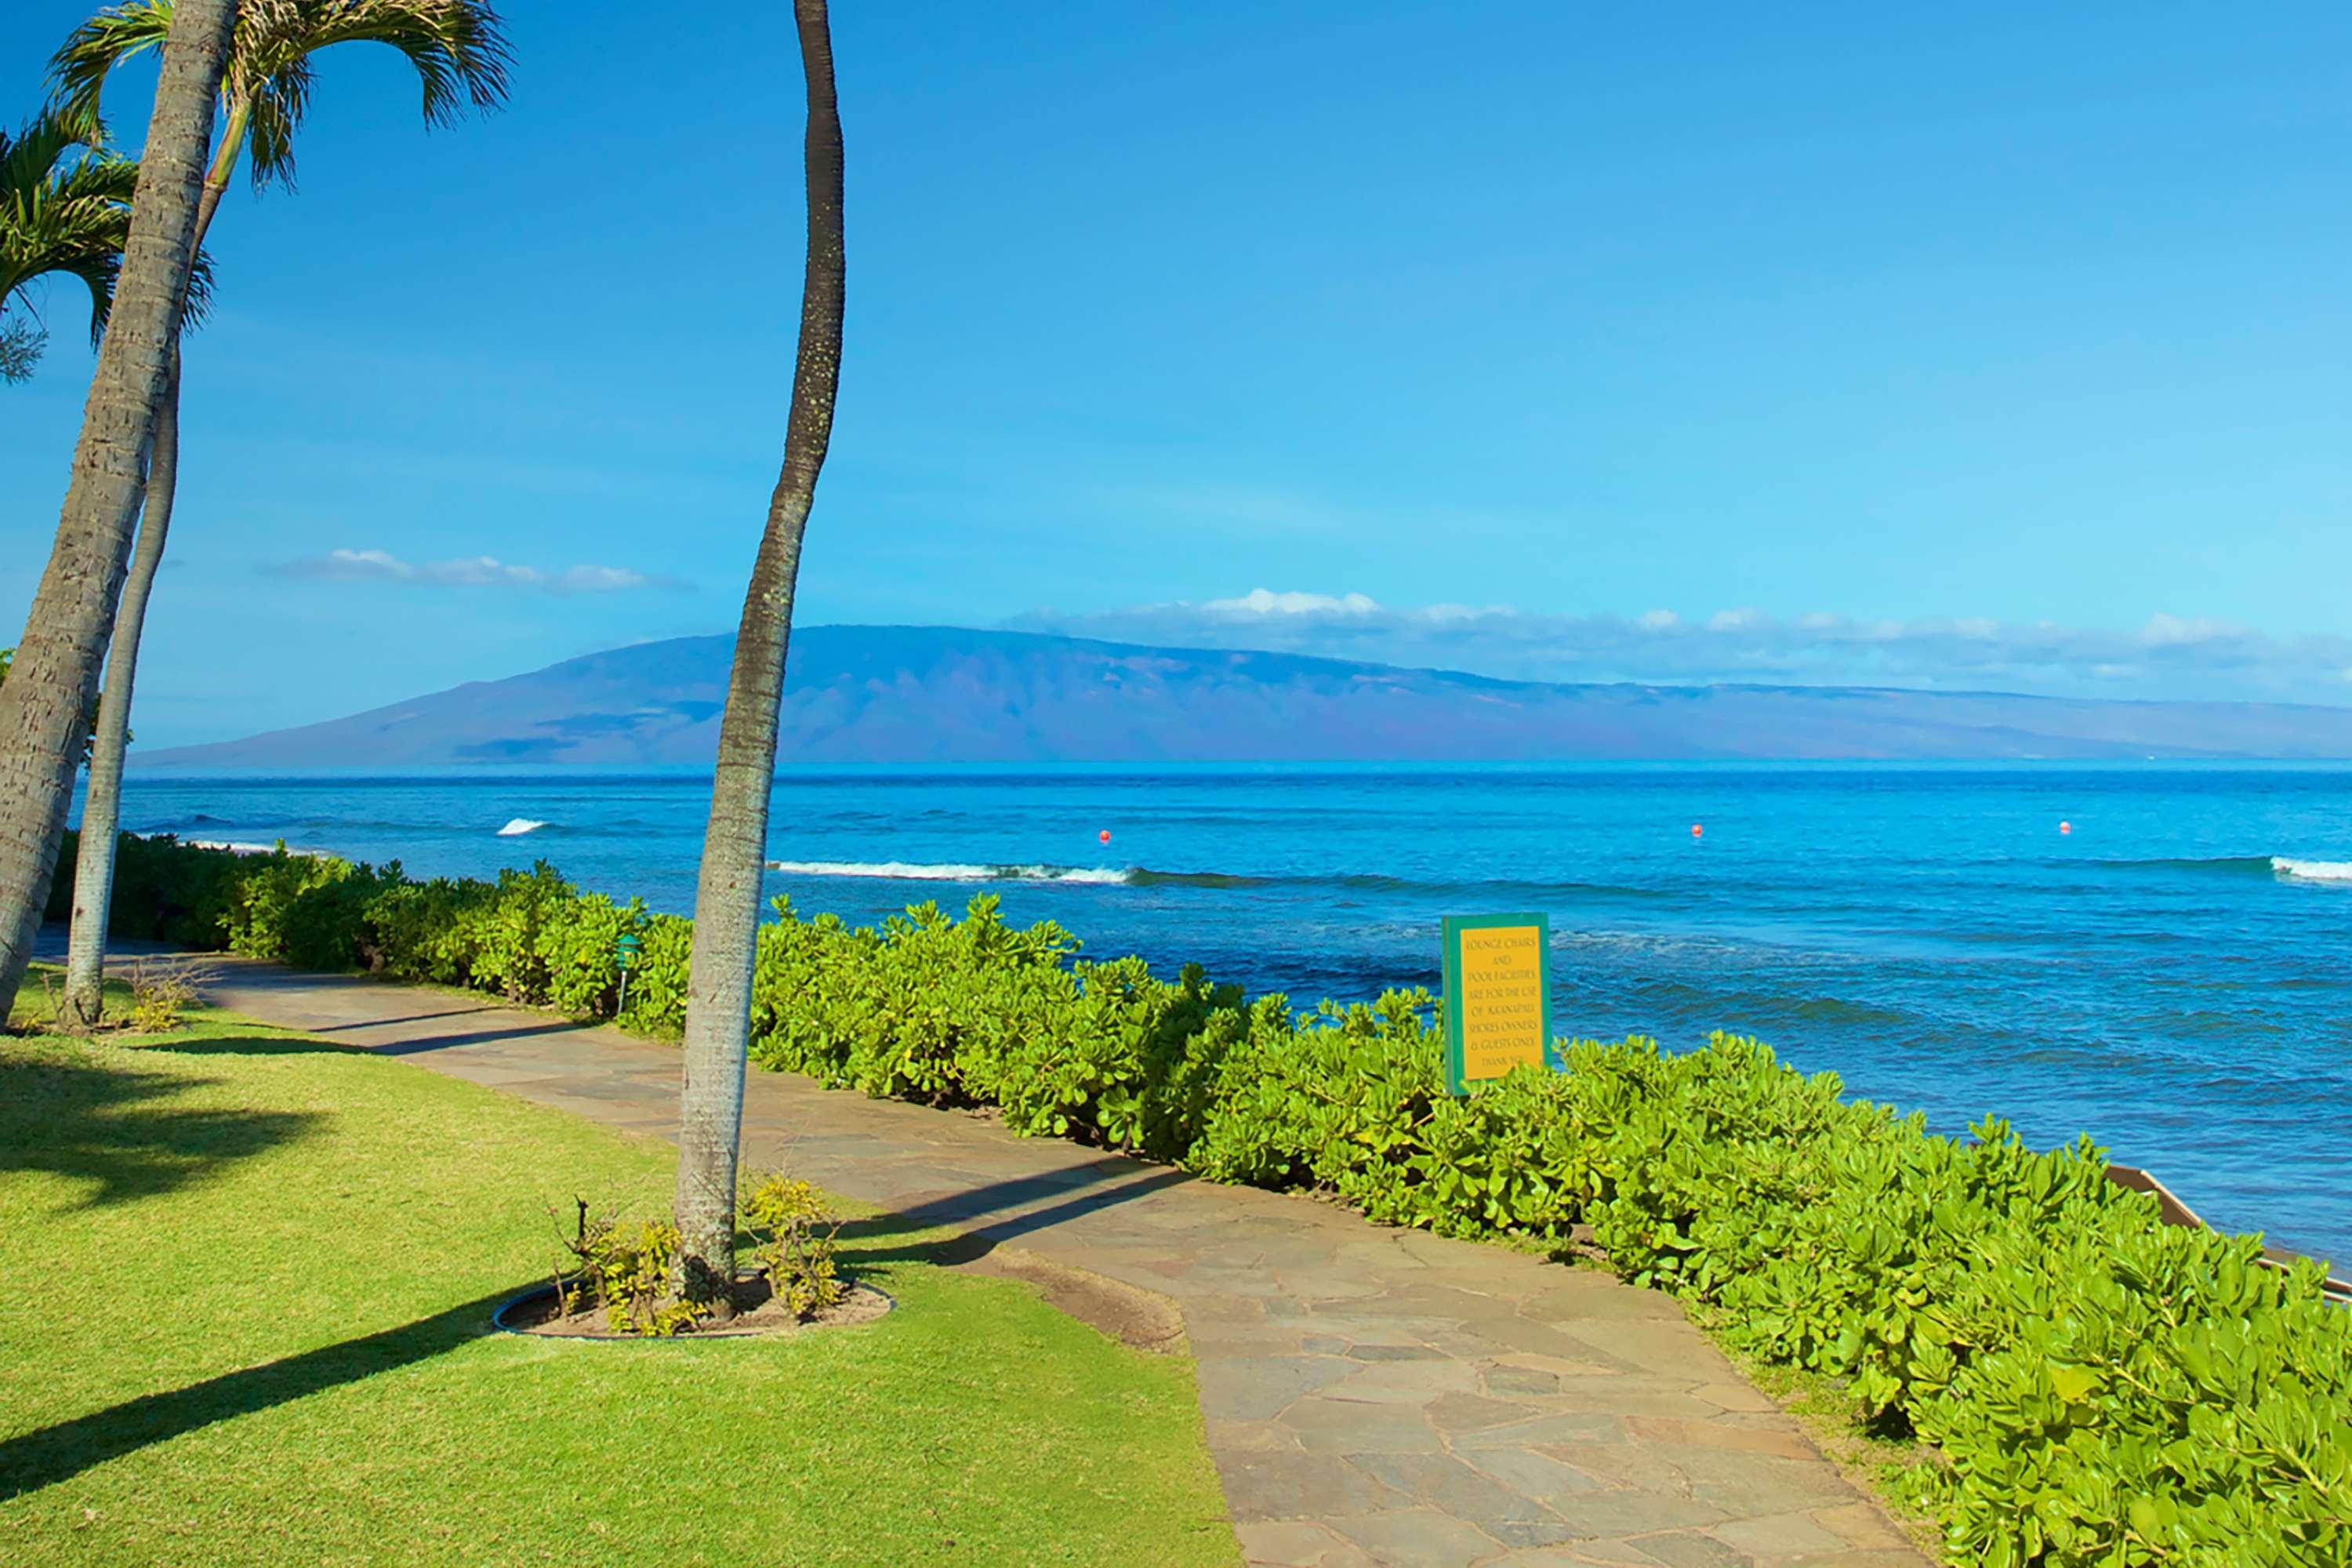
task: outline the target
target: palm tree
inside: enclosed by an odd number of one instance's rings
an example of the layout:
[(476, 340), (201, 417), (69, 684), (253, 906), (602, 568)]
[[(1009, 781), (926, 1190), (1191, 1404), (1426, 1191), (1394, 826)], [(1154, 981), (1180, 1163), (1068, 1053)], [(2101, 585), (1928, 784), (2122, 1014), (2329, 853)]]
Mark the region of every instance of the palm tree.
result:
[(793, 0), (809, 99), (804, 147), (808, 247), (796, 368), (781, 474), (773, 490), (736, 639), (698, 883), (683, 1047), (684, 1067), (675, 1216), (683, 1239), (677, 1291), (726, 1315), (731, 1312), (737, 1163), (767, 825), (794, 589), (805, 526), (829, 441), (840, 364), (844, 302), (843, 154), (825, 0)]
[[(372, 41), (399, 49), (418, 74), (427, 124), (448, 124), (470, 107), (487, 110), (505, 101), (509, 54), (498, 14), (485, 0), (243, 0), (219, 93), (224, 133), (203, 184), (196, 231), (201, 244), (247, 148), (255, 186), (293, 183), (293, 142), (311, 97), (314, 55), (337, 44)], [(145, 517), (122, 599), (95, 730), (75, 884), (63, 1021), (88, 1028), (101, 1016), (103, 960), (120, 816), (120, 786), (144, 611), (168, 533), (176, 480), (179, 374), (176, 354), (149, 476)], [(159, 43), (172, 22), (173, 0), (135, 0), (100, 14), (75, 30), (52, 61), (52, 78), (64, 105), (94, 117), (103, 83), (114, 68)]]
[[(90, 293), (92, 342), (101, 336), (128, 234), (137, 163), (107, 151), (102, 125), (92, 111), (51, 107), (35, 118), (13, 142), (0, 132), (0, 303), (15, 299), (32, 321), (0, 321), (0, 379), (26, 380), (47, 339), (25, 295), (32, 281), (49, 274), (79, 279)], [(111, 639), (114, 647), (135, 647), (164, 531), (157, 523), (159, 504), (167, 512), (176, 463), (176, 419), (160, 417), (149, 461), (145, 512)], [(104, 689), (90, 728), (91, 798), (116, 798), (123, 745), (98, 745), (100, 733), (119, 733), (126, 744), (130, 665), (119, 659), (122, 689)], [(192, 266), (183, 328), (200, 321), (209, 286), (209, 263), (200, 249)], [(77, 897), (95, 871), (101, 873), (100, 908), (111, 881), (112, 854), (77, 860)], [(113, 816), (108, 814), (102, 830), (110, 846), (113, 843)], [(175, 404), (176, 384), (167, 389), (166, 408)], [(82, 1023), (96, 1024), (94, 1006)]]
[(169, 380), (180, 319), (196, 252), (197, 209), (215, 95), (228, 55), (233, 0), (185, 0), (169, 29), (119, 270), (55, 542), (0, 700), (0, 1018), (10, 1009), (26, 969), (58, 853), (89, 709), (94, 700), (141, 501), (151, 440)]

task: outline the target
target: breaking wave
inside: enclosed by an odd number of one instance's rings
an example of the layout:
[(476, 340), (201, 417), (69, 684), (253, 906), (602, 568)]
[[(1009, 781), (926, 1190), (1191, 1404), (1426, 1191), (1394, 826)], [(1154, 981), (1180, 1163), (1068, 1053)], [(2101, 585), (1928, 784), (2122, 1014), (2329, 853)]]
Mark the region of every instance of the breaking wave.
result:
[(228, 840), (184, 839), (180, 841), (187, 847), (229, 851), (243, 856), (264, 856), (275, 854), (281, 848), (289, 856), (323, 858), (330, 853), (320, 849), (289, 847), (282, 844), (266, 844)]
[(1290, 888), (1321, 889), (1347, 892), (1424, 893), (1465, 892), (1577, 895), (1636, 899), (1658, 896), (1648, 889), (1569, 882), (1425, 882), (1393, 876), (1371, 874), (1316, 874), (1273, 876), (1207, 871), (1162, 870), (1141, 867), (1117, 868), (1027, 864), (876, 862), (817, 860), (779, 860), (767, 863), (771, 871), (803, 877), (948, 882), (1025, 882), (1129, 887), (1142, 889), (1178, 888), (1216, 890)]
[(547, 822), (516, 816), (497, 831), (498, 837), (520, 837), (551, 826)]
[(2165, 870), (2228, 875), (2266, 875), (2274, 868), (2273, 858), (2266, 856), (2245, 856), (2242, 857), (2168, 858), (2137, 859), (2103, 859), (2092, 863), (2105, 868), (2126, 870)]
[(2127, 870), (2165, 870), (2217, 875), (2279, 878), (2301, 881), (2352, 883), (2352, 861), (2332, 861), (2299, 858), (2282, 856), (2230, 857), (2105, 860), (2095, 863), (2105, 868)]
[(784, 874), (813, 877), (954, 882), (1019, 881), (1117, 884), (1129, 882), (1133, 872), (1118, 868), (1062, 867), (1048, 865), (992, 865), (988, 864), (827, 861), (770, 861), (769, 868)]

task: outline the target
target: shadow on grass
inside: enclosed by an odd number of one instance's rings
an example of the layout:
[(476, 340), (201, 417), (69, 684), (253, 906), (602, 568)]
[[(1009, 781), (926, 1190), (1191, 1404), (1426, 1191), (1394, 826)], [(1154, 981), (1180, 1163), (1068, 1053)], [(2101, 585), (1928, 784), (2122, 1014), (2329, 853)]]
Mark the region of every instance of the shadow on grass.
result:
[[(304, 1139), (319, 1131), (326, 1117), (317, 1112), (177, 1108), (161, 1103), (189, 1089), (215, 1086), (220, 1079), (192, 1079), (102, 1061), (48, 1057), (12, 1063), (0, 1076), (0, 1172), (43, 1172), (97, 1184), (78, 1207), (92, 1208), (173, 1192), (219, 1167)], [(299, 1042), (256, 1041), (245, 1043), (266, 1049)], [(191, 1045), (231, 1047), (239, 1042), (214, 1040)]]
[(171, 1392), (145, 1395), (70, 1420), (0, 1442), (0, 1500), (52, 1485), (99, 1465), (218, 1422), (246, 1415), (436, 1356), (495, 1332), (490, 1317), (499, 1305), (531, 1283), (525, 1281), (403, 1326), (215, 1377)]
[[(1003, 1242), (1085, 1217), (1192, 1179), (1172, 1167), (1147, 1165), (1126, 1158), (1107, 1157), (1073, 1169), (1003, 1181), (935, 1198), (900, 1210), (847, 1222), (837, 1235), (845, 1250), (860, 1263), (918, 1262), (951, 1267), (978, 1260)], [(874, 1245), (946, 1226), (961, 1226), (960, 1233), (935, 1241), (893, 1247)], [(1063, 1200), (990, 1221), (985, 1216), (1064, 1194)]]

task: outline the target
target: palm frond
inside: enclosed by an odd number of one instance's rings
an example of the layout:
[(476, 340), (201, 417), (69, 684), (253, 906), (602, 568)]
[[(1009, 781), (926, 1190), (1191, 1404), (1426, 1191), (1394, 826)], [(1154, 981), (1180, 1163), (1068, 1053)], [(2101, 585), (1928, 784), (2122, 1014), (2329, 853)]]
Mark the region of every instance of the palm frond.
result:
[(257, 189), (275, 184), (292, 188), (295, 174), (294, 136), (307, 112), (313, 79), (312, 67), (307, 58), (298, 55), (276, 70), (255, 80), (249, 97), (248, 148), (251, 180)]
[[(80, 280), (90, 295), (92, 341), (103, 331), (128, 236), (138, 164), (103, 150), (103, 133), (79, 106), (58, 106), (38, 116), (13, 139), (0, 132), (0, 305), (18, 298), (28, 284), (47, 275)], [(200, 320), (211, 298), (211, 270), (208, 258), (199, 255), (192, 270), (185, 321)], [(29, 342), (37, 358), (38, 343), (20, 324), (13, 340), (20, 368), (28, 368), (22, 352)]]
[[(278, 34), (278, 49), (307, 56), (341, 43), (376, 42), (399, 50), (418, 74), (427, 123), (445, 126), (470, 109), (486, 111), (503, 105), (511, 59), (501, 20), (487, 0), (247, 0), (248, 11)], [(274, 26), (260, 18), (285, 16), (285, 23)]]
[(13, 138), (0, 130), (0, 201), (17, 193), (29, 192), (47, 183), (65, 154), (77, 149), (95, 154), (105, 147), (104, 127), (94, 112), (76, 105), (58, 103), (43, 110)]
[(500, 17), (488, 0), (246, 0), (238, 20), (230, 70), (233, 87), (251, 106), (252, 173), (256, 184), (291, 184), (294, 137), (307, 113), (312, 85), (312, 58), (321, 50), (344, 43), (377, 43), (397, 49), (418, 74), (424, 116), (430, 126), (450, 123), (470, 108), (487, 111), (505, 102), (511, 56)]
[(105, 79), (113, 69), (149, 48), (160, 48), (169, 32), (171, 0), (129, 0), (101, 11), (75, 28), (51, 59), (49, 71), (53, 95), (61, 106), (95, 117)]
[(43, 111), (12, 139), (0, 134), (0, 301), (9, 300), (36, 278), (58, 273), (79, 279), (91, 291), (93, 337), (102, 329), (129, 226), (130, 199), (136, 177), (136, 164), (101, 151), (103, 137), (91, 112), (84, 106), (64, 105)]
[[(247, 111), (251, 176), (257, 186), (292, 183), (294, 139), (307, 113), (312, 82), (311, 56), (342, 43), (379, 43), (399, 50), (418, 75), (426, 123), (446, 125), (471, 109), (487, 111), (505, 102), (511, 56), (501, 18), (488, 0), (241, 0), (221, 92), (224, 110)], [(79, 26), (51, 63), (52, 88), (60, 100), (95, 108), (104, 79), (115, 66), (162, 42), (171, 18), (171, 0), (125, 0)]]
[(135, 161), (115, 154), (96, 151), (92, 143), (82, 143), (93, 154), (58, 166), (53, 164), (49, 178), (44, 183), (52, 199), (71, 202), (129, 204), (134, 196), (139, 164)]

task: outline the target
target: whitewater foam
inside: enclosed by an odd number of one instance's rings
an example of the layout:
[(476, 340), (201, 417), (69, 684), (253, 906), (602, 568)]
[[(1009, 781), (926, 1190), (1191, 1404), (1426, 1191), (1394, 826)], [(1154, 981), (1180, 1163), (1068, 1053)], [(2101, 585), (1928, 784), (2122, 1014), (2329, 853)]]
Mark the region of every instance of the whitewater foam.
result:
[(786, 874), (814, 877), (957, 882), (1031, 881), (1117, 885), (1131, 882), (1134, 872), (1122, 868), (1066, 867), (1049, 865), (992, 865), (989, 864), (823, 861), (770, 861), (768, 868)]
[(288, 855), (312, 858), (324, 858), (327, 852), (316, 849), (290, 847), (278, 844), (260, 844), (242, 841), (188, 839), (180, 841), (188, 847), (228, 851), (241, 855), (274, 855), (282, 847)]
[(2297, 859), (2284, 857), (2273, 857), (2270, 863), (2273, 870), (2281, 876), (2298, 880), (2352, 884), (2352, 861), (2324, 861)]
[(516, 816), (497, 831), (498, 837), (517, 837), (526, 835), (550, 826), (547, 822)]

